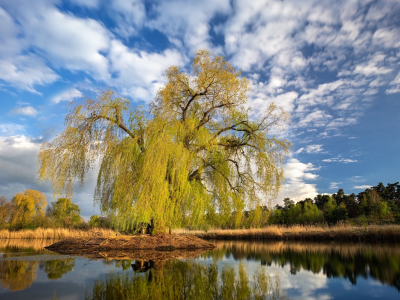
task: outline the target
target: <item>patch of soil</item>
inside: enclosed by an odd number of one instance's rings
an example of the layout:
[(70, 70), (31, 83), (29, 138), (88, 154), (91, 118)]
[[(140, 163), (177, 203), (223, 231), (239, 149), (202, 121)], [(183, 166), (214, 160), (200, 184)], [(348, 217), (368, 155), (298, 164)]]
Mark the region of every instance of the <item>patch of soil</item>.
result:
[(69, 238), (55, 243), (45, 248), (58, 253), (66, 255), (77, 255), (95, 259), (99, 258), (116, 259), (120, 260), (129, 259), (164, 260), (180, 258), (186, 258), (196, 256), (207, 250), (214, 249), (215, 245), (193, 236), (179, 235), (158, 235), (154, 236), (146, 235), (136, 235), (132, 236), (119, 236), (111, 238)]

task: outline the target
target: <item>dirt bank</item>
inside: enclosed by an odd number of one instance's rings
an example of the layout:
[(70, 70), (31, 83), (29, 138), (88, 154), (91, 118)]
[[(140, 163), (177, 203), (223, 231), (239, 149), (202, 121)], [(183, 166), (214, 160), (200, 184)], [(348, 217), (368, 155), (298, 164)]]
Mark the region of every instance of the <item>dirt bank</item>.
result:
[(215, 245), (194, 236), (180, 235), (158, 235), (154, 236), (146, 235), (137, 235), (133, 236), (122, 236), (107, 238), (68, 238), (44, 248), (61, 254), (76, 255), (92, 258), (127, 259), (141, 259), (145, 258), (148, 260), (163, 260), (177, 258), (185, 258), (195, 256), (207, 250), (214, 249)]

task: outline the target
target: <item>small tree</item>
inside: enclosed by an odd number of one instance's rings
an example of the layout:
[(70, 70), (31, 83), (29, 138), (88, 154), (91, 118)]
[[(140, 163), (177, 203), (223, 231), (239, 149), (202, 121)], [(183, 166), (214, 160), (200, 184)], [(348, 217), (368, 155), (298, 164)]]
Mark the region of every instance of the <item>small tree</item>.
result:
[(101, 220), (99, 216), (97, 215), (92, 215), (90, 218), (90, 219), (88, 223), (89, 227), (93, 228), (96, 227), (100, 227), (101, 224)]
[(14, 206), (12, 202), (9, 202), (5, 196), (0, 196), (0, 228), (4, 227), (8, 223), (9, 223), (12, 217), (14, 209)]
[(203, 223), (216, 212), (224, 219), (221, 223), (232, 223), (236, 225), (241, 222), (244, 208), (253, 209), (267, 198), (277, 195), (283, 176), (283, 163), (289, 144), (286, 140), (278, 138), (276, 134), (283, 129), (289, 117), (274, 104), (270, 104), (265, 113), (256, 118), (252, 118), (250, 109), (246, 106), (249, 83), (223, 57), (215, 56), (204, 50), (199, 50), (193, 61), (191, 75), (174, 65), (165, 71), (166, 83), (158, 92), (155, 100), (148, 111), (138, 108), (130, 108), (129, 101), (118, 97), (110, 90), (103, 91), (96, 100), (88, 99), (81, 105), (73, 104), (71, 111), (66, 118), (66, 127), (60, 136), (42, 146), (38, 157), (40, 179), (49, 181), (56, 194), (71, 197), (73, 184), (76, 179), (83, 181), (86, 173), (95, 162), (100, 161), (100, 169), (94, 198), (100, 205), (101, 211), (114, 213), (122, 229), (134, 228), (135, 224), (154, 222), (156, 230), (163, 231), (167, 228)]
[(336, 200), (334, 198), (330, 197), (329, 197), (327, 201), (324, 205), (323, 207), (323, 211), (326, 222), (327, 221), (330, 223), (334, 223), (335, 221), (335, 219), (334, 212), (337, 206)]
[(290, 206), (295, 204), (294, 201), (289, 198), (284, 198), (283, 203), (284, 201), (284, 206), (285, 208), (289, 208)]
[(26, 190), (25, 192), (21, 192), (17, 194), (13, 197), (12, 201), (14, 208), (12, 218), (12, 223), (19, 227), (23, 227), (31, 223), (34, 216), (43, 216), (47, 202), (45, 196), (42, 192), (34, 190)]
[(55, 224), (61, 226), (65, 228), (69, 228), (74, 226), (80, 223), (81, 221), (80, 213), (80, 209), (78, 205), (71, 202), (71, 199), (65, 198), (59, 198), (53, 205), (52, 214)]

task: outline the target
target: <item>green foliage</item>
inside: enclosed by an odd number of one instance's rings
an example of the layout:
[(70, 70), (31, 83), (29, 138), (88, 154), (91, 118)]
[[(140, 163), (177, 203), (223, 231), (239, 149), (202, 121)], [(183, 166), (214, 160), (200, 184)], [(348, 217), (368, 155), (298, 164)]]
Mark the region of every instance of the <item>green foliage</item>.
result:
[(7, 223), (11, 220), (14, 213), (14, 208), (15, 208), (12, 202), (9, 202), (5, 196), (0, 196), (0, 229), (3, 228), (7, 228)]
[(318, 208), (312, 201), (311, 199), (307, 199), (303, 201), (299, 201), (298, 203), (294, 204), (294, 202), (288, 198), (285, 199), (289, 199), (285, 202), (290, 204), (284, 207), (277, 206), (272, 213), (271, 218), (269, 224), (283, 224), (287, 225), (300, 224), (313, 224), (320, 223), (324, 221), (324, 217), (322, 212)]
[(285, 220), (282, 211), (282, 209), (276, 208), (278, 209), (274, 209), (271, 216), (270, 221), (271, 224), (285, 224)]
[(397, 213), (394, 217), (396, 223), (399, 224), (400, 224), (400, 213)]
[(51, 213), (55, 224), (62, 227), (66, 228), (70, 228), (79, 225), (80, 222), (81, 224), (80, 209), (78, 205), (71, 202), (71, 199), (65, 198), (59, 198), (53, 205)]
[(342, 202), (337, 206), (333, 212), (333, 220), (332, 220), (334, 223), (345, 220), (347, 219), (347, 215), (348, 215), (346, 207), (344, 203)]
[(96, 215), (92, 215), (94, 216), (91, 216), (89, 221), (87, 225), (91, 228), (99, 227), (97, 228), (108, 228), (112, 229), (113, 227), (113, 216), (111, 215), (104, 217)]
[(46, 198), (43, 193), (35, 190), (26, 190), (25, 192), (21, 192), (17, 194), (13, 197), (12, 202), (13, 209), (11, 219), (12, 224), (17, 228), (37, 228), (32, 224), (31, 224), (33, 217), (39, 216), (40, 217), (44, 215), (44, 211), (46, 206)]
[(261, 228), (267, 225), (268, 224), (271, 213), (271, 211), (265, 206), (258, 206), (253, 210), (244, 212), (244, 220), (240, 227), (251, 228)]
[(3, 289), (13, 291), (19, 291), (28, 288), (33, 284), (37, 277), (38, 263), (37, 261), (22, 261), (4, 260), (0, 260), (0, 274), (2, 275), (0, 278), (0, 283)]
[(288, 120), (288, 115), (272, 103), (256, 121), (250, 117), (250, 110), (246, 106), (249, 83), (223, 57), (215, 56), (204, 50), (199, 50), (193, 61), (191, 74), (187, 74), (174, 65), (165, 71), (166, 83), (158, 92), (155, 100), (148, 111), (138, 108), (130, 108), (128, 100), (117, 97), (112, 90), (103, 91), (96, 100), (88, 99), (81, 105), (72, 104), (71, 111), (66, 118), (64, 132), (53, 141), (43, 145), (38, 158), (40, 179), (49, 181), (56, 195), (71, 197), (73, 184), (77, 180), (84, 181), (85, 175), (92, 165), (100, 160), (100, 164), (95, 199), (100, 205), (102, 213), (111, 213), (116, 216), (117, 225), (123, 229), (131, 229), (137, 224), (154, 222), (156, 230), (162, 232), (168, 228), (200, 225), (211, 221), (218, 214), (219, 223), (235, 227), (242, 225), (244, 209), (252, 210), (277, 194), (283, 178), (283, 161), (288, 152), (289, 142), (277, 138), (276, 132), (283, 130)]
[(309, 201), (308, 201), (304, 203), (303, 208), (303, 213), (301, 217), (298, 221), (303, 224), (312, 224), (319, 223), (324, 221), (323, 212), (319, 211), (317, 206)]
[(92, 215), (90, 218), (89, 222), (88, 223), (89, 227), (93, 228), (96, 227), (100, 227), (101, 221), (99, 216), (97, 215)]
[(73, 270), (73, 269), (75, 265), (75, 258), (70, 258), (66, 259), (52, 260), (44, 262), (44, 270), (47, 275), (48, 278), (52, 280), (60, 279), (65, 274)]
[(352, 224), (363, 226), (370, 224), (381, 224), (400, 223), (400, 184), (397, 182), (393, 184), (388, 183), (386, 187), (381, 183), (376, 186), (367, 189), (356, 196), (355, 194), (346, 195), (343, 189), (339, 189), (337, 193), (330, 195), (317, 195), (314, 200), (306, 199), (294, 204), (294, 202), (288, 198), (284, 198), (284, 207), (278, 206), (273, 210), (270, 219), (270, 224), (284, 224), (288, 225), (297, 224), (313, 224), (327, 222), (334, 225), (338, 222), (347, 220)]
[(328, 201), (324, 204), (323, 210), (325, 219), (330, 223), (335, 223), (334, 212), (337, 206), (336, 200), (333, 197), (329, 197)]

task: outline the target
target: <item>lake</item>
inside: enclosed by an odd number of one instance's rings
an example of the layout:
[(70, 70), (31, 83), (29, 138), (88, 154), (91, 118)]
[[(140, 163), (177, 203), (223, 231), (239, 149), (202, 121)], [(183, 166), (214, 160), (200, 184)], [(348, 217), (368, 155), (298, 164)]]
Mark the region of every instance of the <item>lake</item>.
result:
[(189, 259), (162, 261), (148, 261), (145, 256), (139, 260), (92, 259), (57, 254), (43, 248), (55, 241), (40, 240), (0, 240), (0, 299), (121, 299), (125, 298), (148, 299), (279, 299), (400, 299), (400, 244), (366, 244), (282, 242), (214, 241), (216, 248)]

